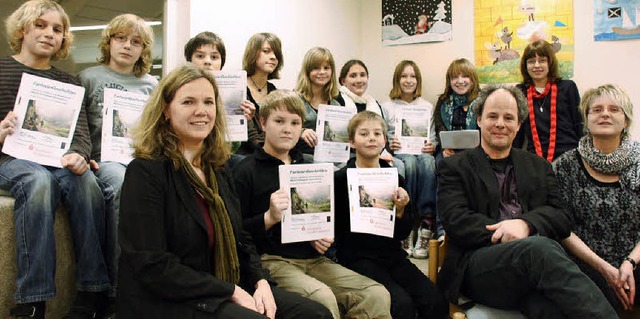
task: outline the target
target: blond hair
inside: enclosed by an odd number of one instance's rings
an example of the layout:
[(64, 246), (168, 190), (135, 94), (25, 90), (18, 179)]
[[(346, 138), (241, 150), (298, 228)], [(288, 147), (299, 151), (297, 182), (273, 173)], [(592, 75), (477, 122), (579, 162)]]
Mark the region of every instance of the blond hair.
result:
[(400, 81), (403, 72), (407, 65), (413, 68), (416, 78), (417, 84), (416, 89), (413, 94), (414, 99), (421, 97), (422, 93), (422, 78), (421, 73), (419, 68), (415, 62), (410, 60), (403, 60), (396, 66), (393, 77), (392, 84), (392, 88), (389, 94), (390, 99), (400, 99), (402, 95)]
[(157, 158), (164, 155), (171, 159), (175, 167), (179, 167), (179, 159), (182, 155), (179, 147), (180, 143), (179, 138), (173, 130), (164, 113), (180, 88), (186, 84), (201, 78), (206, 79), (213, 87), (215, 97), (216, 113), (214, 128), (204, 140), (201, 157), (201, 164), (211, 164), (215, 169), (219, 169), (230, 156), (230, 146), (225, 140), (227, 132), (225, 111), (221, 101), (218, 88), (213, 76), (209, 71), (201, 69), (191, 64), (186, 64), (176, 68), (162, 79), (152, 93), (143, 111), (139, 124), (134, 130), (133, 138), (134, 156), (149, 159)]
[(328, 49), (320, 47), (315, 47), (306, 52), (304, 57), (295, 88), (295, 91), (304, 97), (307, 101), (311, 101), (313, 98), (313, 94), (310, 77), (309, 78), (310, 72), (321, 67), (323, 63), (328, 63), (331, 68), (331, 77), (330, 82), (323, 87), (323, 99), (328, 100), (335, 98), (338, 94), (338, 85), (337, 81), (334, 58)]
[(150, 26), (146, 24), (145, 20), (133, 14), (123, 14), (113, 18), (109, 23), (102, 33), (101, 39), (98, 45), (101, 52), (101, 57), (96, 60), (103, 64), (109, 64), (111, 59), (110, 50), (111, 37), (119, 33), (129, 34), (129, 35), (137, 33), (141, 38), (143, 42), (143, 46), (141, 54), (139, 58), (134, 65), (133, 72), (136, 77), (140, 77), (146, 74), (150, 71), (153, 61), (152, 48), (154, 36), (154, 32)]
[(43, 15), (49, 11), (54, 10), (60, 14), (63, 26), (63, 37), (60, 49), (50, 57), (51, 62), (67, 58), (71, 50), (74, 38), (69, 29), (70, 25), (69, 17), (61, 6), (55, 2), (47, 0), (32, 0), (24, 3), (6, 19), (5, 24), (8, 41), (13, 51), (17, 53), (21, 52), (25, 33), (30, 29), (34, 27), (34, 22)]
[(588, 131), (588, 123), (587, 119), (590, 107), (594, 104), (596, 99), (600, 97), (608, 97), (618, 106), (622, 109), (625, 116), (625, 121), (627, 125), (627, 129), (622, 132), (622, 138), (625, 138), (629, 136), (629, 129), (632, 125), (633, 113), (633, 105), (627, 93), (623, 89), (616, 85), (610, 84), (605, 84), (595, 88), (589, 89), (583, 94), (580, 106), (580, 111), (583, 118), (584, 127), (585, 131)]

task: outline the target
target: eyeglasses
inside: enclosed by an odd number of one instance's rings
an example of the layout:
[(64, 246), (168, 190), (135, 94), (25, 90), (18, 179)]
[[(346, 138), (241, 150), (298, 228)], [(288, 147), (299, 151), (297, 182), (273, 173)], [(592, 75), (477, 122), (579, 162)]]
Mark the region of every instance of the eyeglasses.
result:
[(601, 105), (597, 105), (589, 108), (588, 111), (589, 114), (599, 115), (603, 113), (606, 109), (607, 110), (609, 114), (619, 114), (623, 112), (622, 108), (618, 106), (612, 105), (606, 107)]
[(541, 58), (538, 59), (534, 58), (533, 58), (526, 60), (526, 64), (532, 66), (536, 64), (536, 62), (541, 65), (542, 64), (546, 64), (548, 63), (548, 59), (545, 57)]
[(144, 45), (143, 41), (137, 38), (130, 38), (124, 35), (120, 34), (116, 34), (111, 36), (111, 38), (115, 39), (117, 42), (122, 43), (129, 41), (132, 46), (135, 47), (143, 47)]

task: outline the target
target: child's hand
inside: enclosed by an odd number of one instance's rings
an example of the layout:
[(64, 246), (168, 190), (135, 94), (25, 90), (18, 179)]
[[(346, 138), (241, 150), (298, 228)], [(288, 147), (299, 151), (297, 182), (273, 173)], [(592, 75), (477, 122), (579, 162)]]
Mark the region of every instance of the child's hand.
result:
[(323, 239), (311, 241), (310, 243), (311, 245), (318, 253), (323, 254), (330, 248), (334, 241), (334, 239), (332, 238), (321, 238)]
[(264, 214), (265, 221), (265, 225), (266, 229), (270, 229), (274, 225), (282, 221), (282, 213), (289, 205), (289, 199), (287, 193), (281, 189), (271, 194), (270, 201), (270, 206), (268, 211)]
[(14, 111), (10, 111), (6, 116), (0, 123), (0, 144), (3, 144), (7, 136), (10, 135), (14, 134), (15, 130), (15, 126), (16, 126), (18, 121), (18, 117), (12, 112)]
[(380, 155), (380, 159), (381, 159), (385, 161), (390, 165), (393, 166), (394, 159), (392, 155), (386, 150), (384, 150)]
[(421, 150), (422, 154), (423, 153), (433, 154), (435, 150), (435, 149), (434, 145), (430, 142), (428, 142), (424, 144)]
[(303, 129), (302, 133), (300, 138), (308, 145), (311, 147), (315, 147), (317, 145), (318, 139), (316, 132), (312, 129)]
[(396, 217), (401, 219), (404, 213), (404, 209), (408, 204), (410, 202), (410, 198), (407, 192), (401, 187), (399, 187), (396, 191), (393, 197), (393, 201), (396, 206)]
[(256, 109), (253, 103), (248, 100), (245, 100), (240, 106), (246, 119), (250, 121), (254, 116), (256, 111)]
[(62, 167), (69, 169), (73, 173), (77, 175), (82, 175), (89, 169), (89, 165), (86, 161), (84, 157), (76, 153), (70, 153), (64, 155), (61, 159), (61, 163)]
[(452, 149), (444, 149), (443, 152), (443, 157), (449, 157), (455, 155), (455, 151)]
[(397, 137), (393, 136), (389, 145), (389, 148), (394, 151), (396, 151), (402, 148), (400, 140)]

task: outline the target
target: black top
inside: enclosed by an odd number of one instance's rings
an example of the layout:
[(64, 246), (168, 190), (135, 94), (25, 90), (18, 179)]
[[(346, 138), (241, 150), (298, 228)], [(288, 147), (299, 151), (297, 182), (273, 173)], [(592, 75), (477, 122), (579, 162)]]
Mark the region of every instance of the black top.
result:
[[(254, 104), (256, 111), (254, 117), (248, 123), (248, 141), (242, 142), (240, 146), (236, 151), (237, 154), (247, 155), (252, 154), (256, 150), (262, 147), (264, 143), (264, 132), (261, 125), (259, 120), (260, 116), (259, 110), (260, 106), (255, 100), (252, 95), (250, 90), (247, 86), (247, 100)], [(277, 89), (271, 82), (267, 82), (267, 94)]]
[[(264, 253), (281, 256), (287, 258), (314, 258), (319, 256), (318, 252), (307, 242), (281, 244), (281, 223), (278, 223), (268, 230), (265, 230), (264, 213), (269, 209), (271, 194), (279, 189), (279, 166), (285, 163), (266, 153), (261, 147), (254, 153), (246, 157), (243, 161), (239, 163), (234, 172), (236, 187), (241, 203), (244, 228), (254, 237), (259, 254)], [(291, 149), (290, 154), (293, 164), (303, 163), (302, 153)]]

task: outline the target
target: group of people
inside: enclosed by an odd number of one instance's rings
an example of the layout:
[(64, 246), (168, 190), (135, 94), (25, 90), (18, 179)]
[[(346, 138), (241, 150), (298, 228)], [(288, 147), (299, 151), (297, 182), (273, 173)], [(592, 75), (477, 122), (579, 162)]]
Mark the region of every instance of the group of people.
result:
[[(68, 16), (60, 5), (50, 0), (29, 0), (5, 21), (13, 55), (0, 60), (0, 143), (15, 132), (20, 120), (13, 111), (22, 73), (85, 87), (85, 97), (69, 151), (60, 159), (61, 168), (45, 166), (3, 154), (0, 158), (0, 187), (15, 196), (16, 247), (18, 272), (11, 318), (44, 318), (46, 301), (55, 297), (54, 212), (60, 203), (67, 209), (74, 246), (78, 292), (67, 318), (237, 318), (446, 318), (450, 302), (458, 303), (461, 295), (491, 307), (519, 310), (530, 318), (615, 318), (617, 311), (631, 310), (637, 300), (636, 264), (640, 261), (640, 144), (629, 139), (633, 107), (626, 93), (613, 84), (589, 90), (581, 98), (574, 82), (559, 78), (558, 62), (548, 42), (536, 40), (525, 49), (520, 66), (524, 82), (516, 87), (500, 85), (480, 86), (473, 64), (465, 59), (454, 60), (447, 70), (445, 89), (434, 106), (420, 96), (423, 84), (420, 69), (414, 61), (401, 61), (396, 67), (388, 102), (380, 104), (366, 92), (370, 73), (362, 60), (348, 60), (338, 74), (331, 51), (316, 46), (305, 54), (294, 90), (278, 90), (269, 80), (278, 78), (283, 62), (281, 39), (271, 33), (258, 33), (249, 38), (242, 62), (247, 74), (247, 100), (240, 106), (248, 122), (248, 141), (233, 146), (226, 142), (226, 120), (219, 89), (211, 72), (223, 69), (227, 53), (222, 39), (212, 32), (201, 32), (184, 45), (187, 63), (171, 71), (159, 82), (149, 74), (153, 33), (141, 18), (129, 13), (113, 18), (100, 38), (100, 65), (82, 71), (76, 78), (50, 64), (69, 55), (73, 40)], [(320, 104), (340, 105), (358, 110), (346, 128), (353, 155), (346, 163), (335, 163), (335, 238), (285, 244), (281, 241), (283, 212), (290, 206), (288, 193), (279, 188), (278, 165), (313, 162), (313, 154), (320, 138), (315, 127)], [(350, 231), (347, 170), (398, 166), (398, 188), (391, 196), (396, 208), (393, 238)], [(140, 93), (150, 96), (133, 135), (134, 158), (128, 165), (100, 161), (104, 91), (105, 87)], [(436, 287), (408, 258), (402, 244), (419, 220), (435, 216), (438, 236), (446, 236), (449, 250)], [(423, 105), (431, 112), (430, 134), (419, 155), (394, 154), (404, 146), (396, 136), (395, 116), (399, 107)], [(441, 131), (479, 129), (481, 145), (468, 151), (441, 147), (438, 136)], [(426, 257), (423, 245), (409, 253)]]

